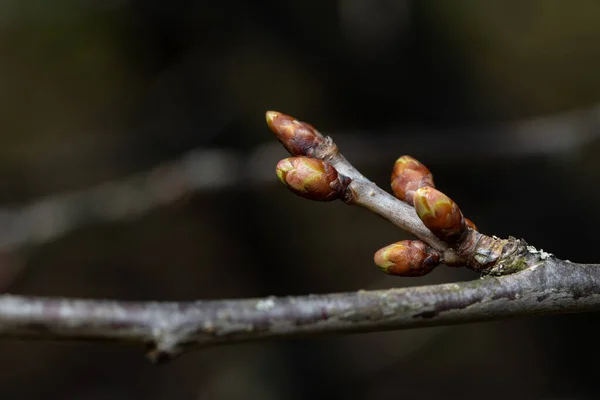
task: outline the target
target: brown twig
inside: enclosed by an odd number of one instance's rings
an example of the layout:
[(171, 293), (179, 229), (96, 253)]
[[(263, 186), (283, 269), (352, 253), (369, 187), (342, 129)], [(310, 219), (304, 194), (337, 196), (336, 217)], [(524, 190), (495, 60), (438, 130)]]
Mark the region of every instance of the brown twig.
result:
[[(245, 155), (229, 150), (205, 148), (193, 150), (176, 159), (165, 161), (162, 166), (127, 177), (76, 191), (71, 191), (42, 197), (27, 204), (0, 207), (0, 250), (15, 251), (25, 247), (33, 247), (46, 244), (93, 223), (109, 223), (115, 220), (137, 216), (153, 210), (161, 204), (155, 192), (149, 193), (147, 187), (156, 183), (171, 187), (174, 182), (185, 183), (185, 194), (252, 187), (273, 182), (269, 164), (276, 162), (279, 154), (274, 143), (264, 143)], [(377, 132), (378, 141), (366, 140), (367, 133), (358, 131), (339, 132), (346, 155), (350, 155), (355, 165), (367, 166), (378, 160), (396, 156), (395, 149), (402, 147), (407, 153), (416, 152), (426, 147), (429, 159), (451, 162), (468, 157), (481, 157), (489, 161), (499, 158), (539, 155), (563, 155), (580, 149), (598, 138), (600, 106), (505, 124), (487, 126), (461, 126), (454, 131), (436, 130), (414, 127), (399, 127)], [(47, 148), (53, 143), (27, 143), (26, 147), (43, 146), (36, 151), (49, 157), (45, 160), (35, 159), (41, 163), (37, 169), (44, 170), (57, 160), (50, 156), (59, 150)], [(133, 192), (143, 200), (128, 203), (126, 209), (117, 199), (130, 196)], [(215, 171), (224, 171), (217, 177), (201, 173), (210, 166)], [(77, 154), (94, 151), (80, 144)], [(490, 141), (496, 144), (490, 147)]]
[(350, 183), (349, 188), (351, 195), (347, 202), (353, 204), (363, 207), (381, 216), (400, 228), (411, 233), (434, 248), (441, 251), (453, 251), (448, 249), (448, 245), (433, 235), (418, 217), (413, 208), (407, 204), (399, 201), (373, 183), (361, 180), (355, 180)]
[[(268, 111), (266, 115), (267, 123), (285, 148), (293, 155), (299, 157), (283, 160), (277, 166), (278, 175), (281, 181), (296, 194), (313, 200), (326, 201), (338, 198), (349, 204), (361, 206), (383, 217), (402, 229), (414, 235), (427, 245), (443, 254), (443, 260), (447, 265), (468, 267), (479, 272), (499, 275), (516, 272), (530, 265), (527, 256), (515, 257), (515, 254), (526, 255), (526, 242), (515, 238), (501, 239), (482, 234), (471, 228), (472, 222), (467, 223), (457, 205), (445, 195), (432, 187), (421, 187), (413, 193), (427, 193), (427, 197), (419, 197), (428, 204), (425, 210), (430, 215), (426, 218), (432, 225), (428, 226), (413, 206), (412, 193), (410, 201), (406, 202), (393, 197), (361, 174), (346, 160), (331, 137), (324, 136), (311, 125), (297, 120), (290, 116), (274, 111)], [(421, 173), (429, 171), (415, 159), (404, 156), (397, 161), (405, 160), (413, 164), (412, 168), (419, 168)], [(337, 175), (339, 174), (345, 190), (331, 190), (331, 184), (339, 187)], [(433, 185), (433, 181), (429, 178), (422, 182), (427, 186)], [(438, 211), (433, 211), (428, 207), (435, 207)], [(330, 170), (337, 172), (333, 176)]]

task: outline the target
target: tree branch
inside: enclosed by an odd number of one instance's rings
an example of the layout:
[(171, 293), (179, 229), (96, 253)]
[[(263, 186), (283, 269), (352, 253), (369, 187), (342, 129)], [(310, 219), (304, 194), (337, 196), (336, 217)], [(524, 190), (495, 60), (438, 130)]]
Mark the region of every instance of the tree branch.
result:
[(442, 259), (448, 265), (468, 267), (487, 275), (482, 280), (409, 288), (293, 297), (185, 302), (129, 302), (98, 300), (33, 298), (5, 295), (0, 297), (0, 337), (123, 341), (148, 345), (150, 359), (157, 362), (165, 361), (190, 348), (271, 338), (282, 338), (330, 333), (368, 332), (481, 321), (533, 314), (566, 313), (600, 310), (600, 265), (578, 264), (560, 260), (515, 238), (502, 239), (478, 233), (472, 221), (469, 225), (456, 204), (444, 194), (436, 190), (426, 167), (410, 157), (397, 159), (394, 175), (414, 179), (393, 187), (397, 200), (368, 180), (345, 159), (331, 139), (322, 135), (310, 125), (276, 112), (268, 112), (267, 121), (285, 147), (294, 155), (303, 156), (282, 160), (278, 165), (277, 172), (280, 179), (297, 194), (315, 200), (341, 199), (347, 203), (365, 207), (415, 235), (423, 241), (391, 245), (379, 251), (375, 256), (384, 272), (411, 275), (430, 271)]
[[(0, 250), (15, 251), (22, 248), (43, 245), (94, 223), (107, 223), (144, 214), (163, 204), (192, 193), (253, 187), (273, 183), (271, 170), (264, 167), (277, 161), (279, 147), (274, 143), (265, 143), (244, 154), (228, 149), (198, 148), (149, 170), (80, 190), (65, 192), (41, 197), (26, 204), (0, 207)], [(377, 132), (378, 141), (364, 140), (374, 132), (349, 131), (341, 132), (341, 144), (356, 166), (366, 166), (378, 160), (396, 156), (394, 149), (402, 147), (408, 154), (427, 147), (428, 158), (450, 162), (470, 157), (481, 157), (488, 160), (510, 156), (559, 155), (575, 151), (595, 140), (600, 133), (600, 105), (589, 108), (504, 124), (485, 126), (461, 126), (450, 131), (411, 127), (399, 127)], [(43, 150), (35, 150), (44, 155), (54, 155), (59, 150), (47, 148), (53, 143), (43, 143)], [(44, 171), (57, 162), (56, 157), (51, 157), (36, 168)], [(78, 154), (85, 154), (95, 150), (85, 147), (83, 143), (78, 145)], [(218, 176), (203, 174), (206, 168), (219, 172)], [(27, 143), (25, 147), (40, 146), (39, 142)], [(127, 147), (118, 150), (126, 153)]]
[(158, 302), (143, 303), (100, 300), (89, 300), (30, 298), (6, 295), (0, 297), (0, 336), (7, 337), (47, 339), (108, 340), (143, 344), (149, 346), (148, 356), (155, 362), (165, 361), (191, 348), (272, 338), (284, 338), (335, 333), (368, 332), (484, 321), (534, 314), (556, 314), (600, 310), (600, 265), (584, 265), (548, 258), (540, 263), (518, 273), (499, 277), (486, 277), (480, 280), (410, 288), (294, 297), (271, 297), (259, 299), (201, 301), (180, 303)]
[(373, 183), (360, 180), (355, 180), (350, 183), (349, 188), (353, 196), (348, 202), (365, 208), (383, 217), (402, 229), (413, 234), (436, 249), (442, 251), (448, 250), (448, 245), (433, 235), (431, 231), (427, 229), (423, 223), (417, 216), (412, 207), (405, 203), (399, 201)]

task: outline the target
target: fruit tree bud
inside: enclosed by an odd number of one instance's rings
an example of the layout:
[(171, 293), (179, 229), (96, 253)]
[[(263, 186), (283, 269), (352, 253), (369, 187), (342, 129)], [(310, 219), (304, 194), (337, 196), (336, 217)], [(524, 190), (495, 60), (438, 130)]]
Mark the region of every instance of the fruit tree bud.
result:
[(404, 240), (385, 247), (376, 252), (374, 258), (375, 264), (386, 274), (402, 276), (422, 276), (432, 271), (440, 262), (441, 257), (439, 252), (420, 241), (416, 240)]
[(276, 170), (277, 175), (283, 184), (287, 186), (291, 191), (300, 196), (308, 199), (320, 201), (330, 201), (341, 198), (344, 194), (347, 187), (350, 182), (350, 179), (338, 173), (334, 167), (327, 163), (320, 160), (306, 157), (291, 157), (280, 161), (277, 165)]
[(266, 111), (266, 120), (268, 125), (289, 153), (295, 156), (310, 156), (313, 152), (324, 140), (323, 135), (316, 130), (313, 126), (307, 123), (299, 121), (288, 115), (274, 111)]
[(421, 187), (415, 191), (414, 198), (414, 206), (418, 216), (429, 230), (438, 238), (448, 243), (456, 243), (466, 228), (463, 216), (457, 204), (442, 192), (431, 187)]
[(419, 188), (427, 186), (434, 187), (433, 177), (430, 171), (422, 163), (410, 156), (405, 155), (401, 157), (395, 162), (391, 178), (391, 186), (395, 196), (408, 204), (413, 205), (414, 192)]

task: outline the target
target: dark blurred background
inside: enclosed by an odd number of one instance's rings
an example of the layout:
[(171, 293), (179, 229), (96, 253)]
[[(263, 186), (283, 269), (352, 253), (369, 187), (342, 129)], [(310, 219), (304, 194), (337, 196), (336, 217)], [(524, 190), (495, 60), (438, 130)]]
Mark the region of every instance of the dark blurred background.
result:
[[(337, 203), (314, 203), (295, 197), (276, 181), (274, 164), (286, 155), (266, 126), (263, 112), (272, 109), (288, 113), (333, 135), (350, 161), (386, 189), (393, 161), (402, 154), (412, 154), (431, 168), (439, 185), (485, 233), (519, 237), (562, 258), (580, 262), (600, 262), (597, 245), (600, 162), (600, 3), (594, 0), (556, 1), (264, 0), (260, 1), (124, 0), (7, 0), (0, 2), (0, 290), (16, 294), (138, 300), (190, 300), (319, 293), (430, 284), (478, 278), (467, 270), (440, 268), (423, 278), (384, 277), (372, 263), (372, 254), (381, 247), (409, 236), (364, 210)], [(1, 341), (0, 398), (34, 399), (267, 399), (440, 397), (487, 398), (598, 398), (598, 314), (528, 318), (503, 322), (221, 347), (193, 352), (161, 367), (150, 365), (139, 348), (118, 345)]]

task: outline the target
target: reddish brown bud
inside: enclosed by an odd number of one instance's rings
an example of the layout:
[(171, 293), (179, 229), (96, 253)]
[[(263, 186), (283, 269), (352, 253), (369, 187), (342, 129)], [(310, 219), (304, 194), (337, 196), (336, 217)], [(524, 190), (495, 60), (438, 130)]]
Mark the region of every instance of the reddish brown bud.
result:
[(439, 252), (420, 241), (416, 240), (404, 240), (385, 247), (376, 252), (374, 258), (375, 263), (385, 274), (404, 276), (422, 276), (432, 271), (440, 262), (441, 257)]
[(476, 231), (478, 231), (478, 229), (476, 225), (469, 219), (468, 218), (464, 218), (465, 223), (466, 227), (470, 228)]
[(410, 156), (405, 155), (401, 157), (395, 162), (391, 178), (391, 185), (394, 195), (401, 200), (411, 205), (414, 205), (414, 193), (418, 188), (427, 186), (434, 187), (433, 177), (430, 171), (422, 163)]
[(334, 167), (327, 163), (320, 160), (306, 157), (292, 157), (280, 161), (277, 165), (276, 172), (279, 178), (291, 191), (300, 196), (308, 199), (320, 201), (331, 201), (342, 197), (350, 181), (350, 179), (338, 173)]
[(456, 203), (443, 193), (431, 187), (421, 187), (415, 191), (414, 198), (414, 206), (418, 216), (422, 220), (425, 225), (435, 236), (448, 243), (453, 243), (457, 241), (466, 228), (464, 219), (460, 210)]
[(299, 121), (288, 115), (274, 111), (266, 111), (266, 120), (269, 127), (276, 135), (279, 140), (290, 154), (297, 156), (310, 156), (316, 147), (323, 142), (324, 138), (322, 134), (317, 131), (313, 126), (307, 123)]

